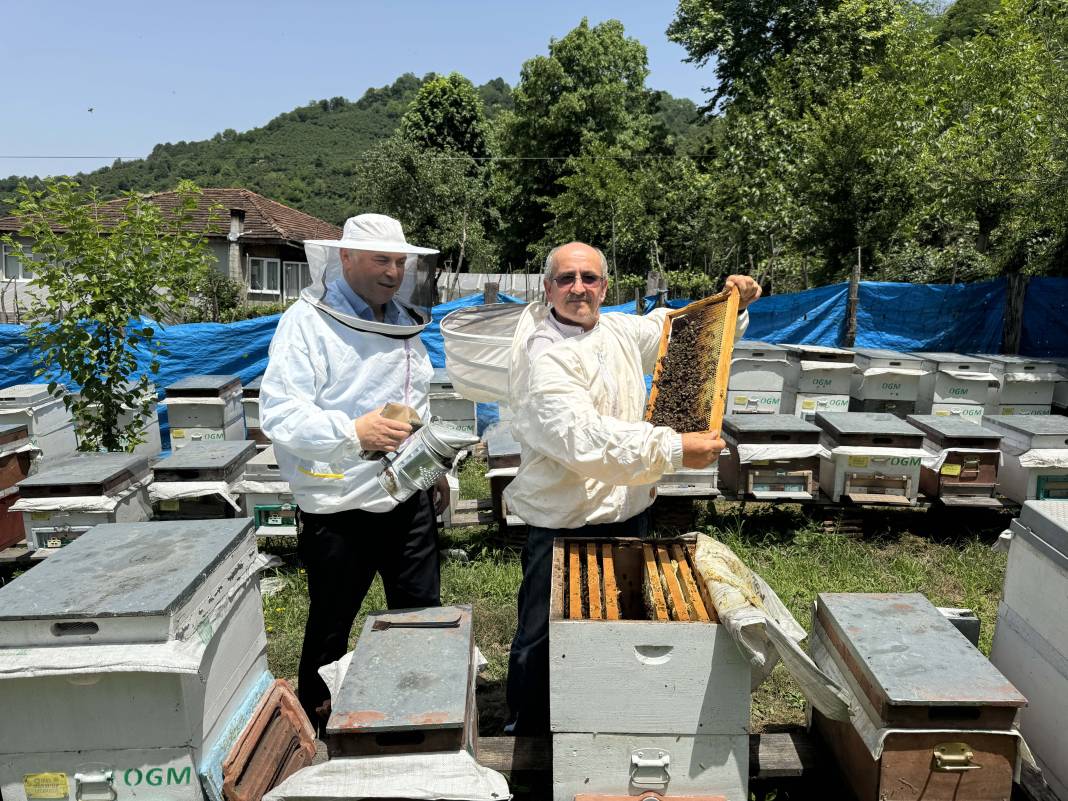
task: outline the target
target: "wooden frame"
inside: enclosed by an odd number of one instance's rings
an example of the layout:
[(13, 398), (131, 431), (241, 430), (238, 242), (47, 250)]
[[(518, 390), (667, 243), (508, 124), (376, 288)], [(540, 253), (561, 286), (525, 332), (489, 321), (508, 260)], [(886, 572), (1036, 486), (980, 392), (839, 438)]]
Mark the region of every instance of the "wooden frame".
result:
[(729, 367), (734, 346), (739, 300), (739, 293), (735, 288), (731, 288), (688, 305), (682, 309), (671, 311), (666, 316), (662, 331), (650, 394), (647, 404), (645, 417), (647, 421), (651, 419), (659, 391), (659, 381), (663, 359), (667, 351), (673, 322), (676, 318), (685, 317), (703, 311), (706, 307), (720, 303), (726, 302), (727, 308), (719, 359), (719, 367), (717, 371), (708, 426), (709, 431), (719, 431), (725, 411), (729, 377)]

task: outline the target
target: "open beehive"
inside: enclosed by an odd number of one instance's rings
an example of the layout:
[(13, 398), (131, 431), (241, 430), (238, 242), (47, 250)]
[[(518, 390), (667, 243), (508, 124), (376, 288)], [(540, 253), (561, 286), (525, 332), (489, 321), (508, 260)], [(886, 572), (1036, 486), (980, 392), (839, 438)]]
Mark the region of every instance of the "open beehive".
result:
[(667, 314), (665, 321), (645, 419), (656, 425), (666, 425), (682, 433), (711, 430), (718, 431), (724, 413), (739, 301), (738, 291), (732, 288)]
[(691, 544), (680, 540), (646, 541), (631, 540), (597, 541), (567, 539), (557, 541), (565, 581), (561, 584), (563, 616), (570, 620), (639, 620), (701, 622), (718, 622), (716, 612), (694, 564)]

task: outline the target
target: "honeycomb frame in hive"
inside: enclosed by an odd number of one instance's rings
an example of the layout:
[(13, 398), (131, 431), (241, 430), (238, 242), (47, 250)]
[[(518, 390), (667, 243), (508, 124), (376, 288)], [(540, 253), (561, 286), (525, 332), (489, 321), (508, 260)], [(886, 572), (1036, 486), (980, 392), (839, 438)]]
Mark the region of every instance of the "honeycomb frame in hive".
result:
[[(719, 431), (725, 411), (728, 380), (735, 337), (739, 300), (738, 290), (731, 288), (666, 314), (645, 418), (655, 425), (667, 425), (682, 433), (697, 431)], [(707, 377), (701, 382), (694, 382), (694, 375)], [(673, 353), (671, 346), (673, 340), (678, 344)]]

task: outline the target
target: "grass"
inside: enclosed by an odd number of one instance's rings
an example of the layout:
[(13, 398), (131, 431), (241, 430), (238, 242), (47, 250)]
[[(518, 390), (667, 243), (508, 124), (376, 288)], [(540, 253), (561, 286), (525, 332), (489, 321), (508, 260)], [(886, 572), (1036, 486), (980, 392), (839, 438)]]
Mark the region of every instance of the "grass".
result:
[[(1005, 565), (1005, 555), (990, 549), (1005, 521), (990, 517), (977, 517), (973, 523), (958, 513), (949, 518), (905, 509), (865, 515), (862, 519), (863, 537), (851, 537), (824, 530), (821, 519), (806, 516), (800, 507), (753, 504), (742, 510), (737, 504), (717, 503), (706, 510), (699, 528), (724, 541), (773, 587), (803, 627), (809, 629), (812, 604), (818, 592), (922, 592), (938, 606), (971, 607), (982, 620), (981, 651), (989, 654)], [(444, 531), (441, 548), (463, 550), (470, 558), (466, 564), (451, 559), (442, 565), (442, 600), (444, 604), (467, 603), (473, 604), (476, 642), (489, 663), (480, 680), (479, 697), (480, 728), (485, 735), (499, 734), (505, 716), (504, 693), (508, 649), (515, 628), (517, 595), (521, 574), (518, 552), (494, 548), (487, 526)], [(306, 577), (292, 558), (292, 546), (275, 541), (265, 548), (281, 554), (288, 564), (275, 572), (283, 581), (282, 590), (264, 600), (270, 667), (277, 676), (295, 680), (307, 606)], [(752, 725), (754, 732), (804, 723), (804, 701), (796, 685), (780, 666), (753, 696)], [(469, 459), (460, 472), (462, 497), (486, 497), (489, 493), (482, 460)], [(353, 629), (353, 644), (368, 611), (386, 608), (381, 582), (376, 578)]]

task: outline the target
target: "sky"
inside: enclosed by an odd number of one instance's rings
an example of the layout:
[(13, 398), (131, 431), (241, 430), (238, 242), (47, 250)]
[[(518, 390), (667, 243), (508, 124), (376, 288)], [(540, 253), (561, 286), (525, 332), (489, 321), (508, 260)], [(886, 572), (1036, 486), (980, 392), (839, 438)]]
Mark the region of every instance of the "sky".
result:
[(355, 101), (369, 88), (391, 84), (400, 74), (459, 71), (477, 85), (498, 76), (515, 86), (524, 60), (547, 53), (550, 39), (562, 37), (586, 15), (592, 24), (611, 18), (621, 19), (627, 32), (647, 47), (650, 71), (647, 86), (702, 103), (713, 80), (711, 67), (699, 68), (683, 61), (687, 53), (664, 35), (677, 7), (673, 0), (350, 0), (286, 2), (259, 0), (156, 2), (149, 0), (0, 0), (5, 34), (2, 45), (8, 78), (2, 100), (6, 121), (0, 128), (0, 176), (72, 174), (147, 155), (157, 143), (202, 140), (228, 128), (243, 131), (266, 124), (271, 118), (312, 100), (341, 96)]

